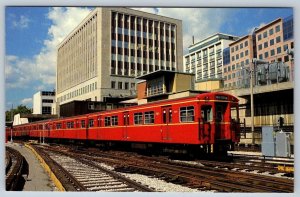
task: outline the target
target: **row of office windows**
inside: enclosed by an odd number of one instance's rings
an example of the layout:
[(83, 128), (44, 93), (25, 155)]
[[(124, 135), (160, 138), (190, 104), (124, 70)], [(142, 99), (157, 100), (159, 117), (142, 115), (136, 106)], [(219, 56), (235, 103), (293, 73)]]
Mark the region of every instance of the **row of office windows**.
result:
[(225, 66), (224, 67), (224, 73), (232, 71), (236, 69), (240, 69), (238, 68), (242, 67), (246, 65), (249, 65), (249, 59), (244, 60), (246, 61), (241, 61), (240, 63), (234, 64), (230, 66), (231, 65)]
[(58, 98), (58, 102), (63, 102), (70, 99), (74, 98), (78, 96), (80, 96), (87, 93), (94, 91), (97, 89), (97, 82), (95, 82), (90, 84), (73, 91)]
[(276, 55), (276, 54), (278, 55), (282, 53), (282, 47), (277, 47), (276, 51), (275, 49), (273, 49), (269, 51), (264, 52), (263, 54), (259, 54), (259, 59), (262, 59), (271, 57)]
[[(271, 30), (270, 28), (268, 32), (267, 30), (261, 34), (258, 35), (258, 41), (259, 41), (263, 38), (267, 38), (269, 34), (269, 36), (270, 36), (274, 34), (274, 30), (272, 27)], [(280, 25), (277, 25), (275, 28), (275, 33), (279, 32), (280, 30)]]
[(242, 53), (236, 54), (236, 55), (231, 57), (232, 61), (238, 60), (239, 58), (243, 58), (244, 56), (248, 56), (249, 55), (249, 51), (247, 50), (244, 52), (240, 52)]
[(236, 47), (231, 47), (231, 51), (233, 54), (234, 51), (238, 51), (238, 50), (248, 46), (249, 42), (248, 44), (248, 40), (244, 42), (243, 42), (238, 45), (234, 46)]
[(130, 85), (130, 89), (133, 90), (135, 89), (135, 83), (124, 82), (118, 81), (120, 82), (112, 81), (111, 82), (111, 89), (122, 89), (129, 90), (129, 83)]
[[(259, 44), (258, 47), (258, 51), (264, 49), (262, 48), (266, 48), (270, 46), (273, 46), (275, 43), (274, 39), (271, 39), (269, 42), (267, 41), (262, 44)], [(279, 37), (276, 37), (276, 43), (280, 43), (281, 41), (281, 36), (277, 36)]]

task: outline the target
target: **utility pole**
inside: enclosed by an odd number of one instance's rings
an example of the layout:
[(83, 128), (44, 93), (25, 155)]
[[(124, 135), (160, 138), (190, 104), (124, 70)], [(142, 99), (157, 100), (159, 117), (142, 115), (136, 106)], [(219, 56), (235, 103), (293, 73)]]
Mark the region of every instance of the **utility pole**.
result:
[(13, 105), (12, 103), (11, 114), (11, 118), (12, 124), (10, 129), (11, 131), (11, 137), (10, 142), (13, 143)]
[(254, 128), (254, 104), (253, 91), (253, 87), (254, 79), (253, 81), (255, 71), (257, 66), (257, 65), (262, 64), (268, 64), (268, 61), (260, 60), (253, 58), (252, 60), (253, 66), (254, 67), (250, 68), (250, 96), (251, 104), (250, 102), (251, 108), (251, 125), (252, 141), (252, 145), (255, 145)]

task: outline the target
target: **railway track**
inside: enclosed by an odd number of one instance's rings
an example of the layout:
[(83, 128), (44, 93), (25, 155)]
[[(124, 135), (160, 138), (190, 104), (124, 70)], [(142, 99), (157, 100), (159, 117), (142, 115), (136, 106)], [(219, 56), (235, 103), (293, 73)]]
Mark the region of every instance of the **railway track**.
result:
[[(48, 147), (43, 147), (43, 150), (35, 146), (34, 148), (40, 153), (42, 153), (42, 157), (46, 159), (50, 164), (52, 169), (59, 168), (60, 174), (57, 176), (63, 179), (63, 183), (62, 183), (67, 191), (100, 191), (111, 192), (109, 191), (118, 192), (130, 192), (141, 191), (152, 192), (152, 189), (139, 183), (133, 181), (112, 171), (106, 169), (97, 164), (86, 159), (75, 155), (65, 153), (61, 151), (49, 150)], [(67, 177), (67, 181), (65, 178), (62, 177)]]
[[(131, 156), (126, 153), (116, 154), (112, 154), (107, 152), (99, 154), (88, 151), (91, 155), (91, 159), (97, 156), (96, 160), (101, 160), (116, 166), (115, 168), (121, 171), (144, 173), (150, 175), (155, 175), (170, 181), (177, 182), (180, 184), (184, 184), (190, 187), (204, 189), (211, 189), (223, 192), (225, 191), (232, 192), (292, 192), (294, 187), (293, 180), (284, 179), (276, 177), (270, 177), (257, 174), (251, 174), (247, 173), (230, 171), (227, 169), (219, 169), (214, 167), (194, 165), (171, 161), (164, 158), (157, 158), (141, 156)], [(117, 158), (123, 158), (126, 157), (128, 162), (125, 165), (124, 161), (120, 166), (117, 161), (115, 162), (112, 160), (120, 160)]]
[(23, 175), (27, 175), (28, 177), (28, 166), (27, 162), (23, 156), (16, 150), (12, 148), (8, 147), (6, 147), (6, 190), (9, 191), (19, 191), (23, 188), (25, 181), (23, 177)]
[[(122, 172), (126, 172), (143, 174), (158, 177), (167, 181), (187, 186), (191, 188), (197, 188), (200, 190), (215, 190), (219, 192), (293, 192), (294, 185), (292, 180), (280, 178), (240, 172), (236, 172), (228, 170), (202, 165), (203, 166), (189, 164), (156, 157), (156, 158), (127, 153), (94, 151), (89, 150), (85, 151), (68, 150), (66, 149), (64, 154), (76, 154), (82, 158), (92, 161), (102, 163), (106, 163), (115, 167), (115, 170)], [(125, 162), (123, 158), (127, 158)]]

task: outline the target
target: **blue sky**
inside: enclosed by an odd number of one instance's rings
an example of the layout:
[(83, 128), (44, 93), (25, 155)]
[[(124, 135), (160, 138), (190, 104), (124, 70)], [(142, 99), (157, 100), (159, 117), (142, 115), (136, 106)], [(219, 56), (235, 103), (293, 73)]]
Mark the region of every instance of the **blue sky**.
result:
[[(56, 47), (71, 30), (76, 27), (79, 23), (89, 12), (91, 8), (87, 8), (75, 7), (71, 8), (51, 7), (6, 7), (5, 12), (5, 96), (6, 99), (5, 110), (10, 109), (12, 105), (16, 106), (22, 104), (32, 107), (32, 100), (33, 94), (40, 90), (51, 90), (55, 89)], [(192, 36), (195, 35), (195, 43), (215, 33), (220, 32), (241, 36), (248, 34), (253, 28), (270, 22), (279, 17), (284, 18), (293, 14), (293, 9), (289, 8), (188, 8), (134, 8), (140, 10), (176, 18), (181, 19), (183, 23), (184, 52), (192, 42)]]

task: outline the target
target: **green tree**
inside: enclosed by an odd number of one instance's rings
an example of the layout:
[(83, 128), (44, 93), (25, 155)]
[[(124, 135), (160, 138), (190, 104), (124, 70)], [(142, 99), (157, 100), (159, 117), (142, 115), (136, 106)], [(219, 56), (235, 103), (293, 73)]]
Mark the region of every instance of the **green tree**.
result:
[(6, 117), (6, 121), (12, 121), (12, 119), (10, 119), (14, 116), (13, 115), (21, 113), (19, 114), (30, 114), (32, 113), (32, 109), (28, 108), (24, 105), (20, 104), (22, 105), (17, 106), (17, 108), (13, 109), (10, 110), (5, 112)]

